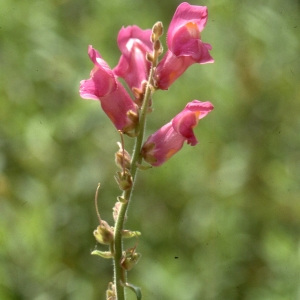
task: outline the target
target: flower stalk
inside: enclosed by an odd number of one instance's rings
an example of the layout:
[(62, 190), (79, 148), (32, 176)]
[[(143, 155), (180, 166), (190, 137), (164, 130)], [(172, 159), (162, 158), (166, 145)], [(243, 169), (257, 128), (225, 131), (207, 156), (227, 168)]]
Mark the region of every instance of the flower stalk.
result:
[(123, 243), (122, 230), (124, 230), (124, 224), (125, 218), (130, 201), (136, 177), (137, 167), (141, 160), (141, 149), (144, 136), (146, 121), (146, 117), (151, 97), (151, 85), (153, 73), (153, 66), (150, 71), (149, 78), (147, 84), (140, 115), (138, 130), (138, 134), (135, 141), (131, 163), (130, 173), (132, 177), (132, 184), (131, 188), (123, 192), (121, 197), (127, 200), (126, 203), (122, 203), (119, 212), (117, 220), (115, 225), (114, 236), (114, 247), (115, 245), (114, 254), (114, 279), (116, 290), (117, 300), (125, 300), (125, 295), (124, 286), (127, 281), (126, 270), (122, 269), (120, 262), (122, 258), (123, 248)]

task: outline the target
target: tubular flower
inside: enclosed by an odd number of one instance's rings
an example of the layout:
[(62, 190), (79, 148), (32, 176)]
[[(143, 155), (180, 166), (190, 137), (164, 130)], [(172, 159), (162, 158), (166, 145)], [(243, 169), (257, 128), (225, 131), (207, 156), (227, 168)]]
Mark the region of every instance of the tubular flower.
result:
[(100, 100), (101, 106), (103, 110), (111, 120), (117, 129), (125, 133), (135, 128), (138, 120), (138, 111), (136, 106), (125, 89), (117, 80), (113, 72), (97, 51), (90, 45), (88, 49), (88, 54), (91, 60), (95, 64), (90, 74), (90, 79), (80, 81), (80, 96), (85, 99)]
[(202, 102), (195, 100), (188, 103), (184, 109), (168, 123), (161, 128), (147, 139), (142, 148), (141, 153), (146, 162), (147, 162), (153, 166), (158, 166), (164, 163), (172, 156), (181, 149), (185, 141), (192, 146), (195, 146), (198, 142), (194, 134), (193, 129), (198, 123), (199, 119), (204, 117), (213, 109), (213, 105), (209, 102)]
[(168, 30), (167, 41), (168, 50), (163, 58), (159, 63), (156, 69), (154, 77), (158, 88), (164, 90), (168, 89), (171, 84), (191, 65), (195, 63), (203, 64), (208, 63), (213, 63), (214, 61), (209, 52), (212, 48), (210, 44), (204, 43), (202, 42), (200, 33), (204, 28), (206, 24), (208, 16), (207, 6), (195, 6), (184, 2), (179, 5), (172, 19)]
[(116, 75), (123, 78), (131, 89), (134, 87), (141, 90), (141, 84), (143, 80), (147, 80), (150, 68), (150, 62), (146, 60), (146, 53), (152, 51), (152, 44), (150, 40), (151, 34), (152, 33), (151, 29), (143, 30), (138, 27), (139, 26), (133, 26), (123, 27), (120, 31), (117, 39), (118, 45), (122, 53), (118, 64), (113, 70)]

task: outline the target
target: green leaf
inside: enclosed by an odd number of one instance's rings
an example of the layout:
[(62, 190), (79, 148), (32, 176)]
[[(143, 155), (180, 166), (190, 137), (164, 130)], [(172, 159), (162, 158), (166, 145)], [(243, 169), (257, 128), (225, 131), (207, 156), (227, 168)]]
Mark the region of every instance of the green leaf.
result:
[(91, 255), (97, 255), (103, 258), (108, 259), (113, 258), (113, 257), (112, 253), (108, 251), (103, 251), (95, 250), (91, 252)]
[(122, 234), (123, 238), (129, 238), (136, 237), (141, 235), (141, 232), (137, 231), (123, 230), (122, 229)]
[(138, 169), (141, 170), (147, 170), (153, 167), (151, 165), (147, 165), (137, 164), (139, 163), (136, 164)]
[(125, 286), (129, 288), (136, 294), (137, 300), (141, 300), (142, 298), (141, 288), (133, 285), (133, 284), (128, 283), (127, 282)]

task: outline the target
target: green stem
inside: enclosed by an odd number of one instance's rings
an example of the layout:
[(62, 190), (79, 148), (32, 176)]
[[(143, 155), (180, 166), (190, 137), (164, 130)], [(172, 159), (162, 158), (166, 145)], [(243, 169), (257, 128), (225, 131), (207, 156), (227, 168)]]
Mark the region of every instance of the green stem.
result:
[(150, 98), (151, 94), (151, 85), (153, 73), (153, 68), (151, 68), (141, 110), (140, 115), (139, 122), (138, 135), (136, 138), (131, 161), (131, 166), (130, 171), (132, 178), (133, 183), (131, 188), (128, 190), (123, 192), (122, 197), (127, 200), (127, 203), (122, 203), (119, 212), (117, 220), (115, 224), (114, 235), (114, 245), (115, 249), (114, 258), (114, 281), (116, 288), (117, 300), (125, 300), (125, 296), (124, 285), (122, 285), (126, 283), (127, 275), (125, 270), (121, 268), (120, 262), (122, 257), (123, 247), (123, 241), (121, 232), (124, 228), (124, 222), (128, 207), (130, 202), (137, 171), (137, 164), (141, 162), (141, 158), (140, 154), (144, 135), (146, 121), (146, 117), (149, 105)]

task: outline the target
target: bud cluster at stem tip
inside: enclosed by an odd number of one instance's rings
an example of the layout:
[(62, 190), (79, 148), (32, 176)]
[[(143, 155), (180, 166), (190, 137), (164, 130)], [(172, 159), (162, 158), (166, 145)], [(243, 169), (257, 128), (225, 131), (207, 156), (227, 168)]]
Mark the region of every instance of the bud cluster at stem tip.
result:
[(163, 26), (162, 21), (161, 23), (160, 21), (155, 23), (152, 29), (151, 39), (152, 43), (155, 43), (163, 34)]

